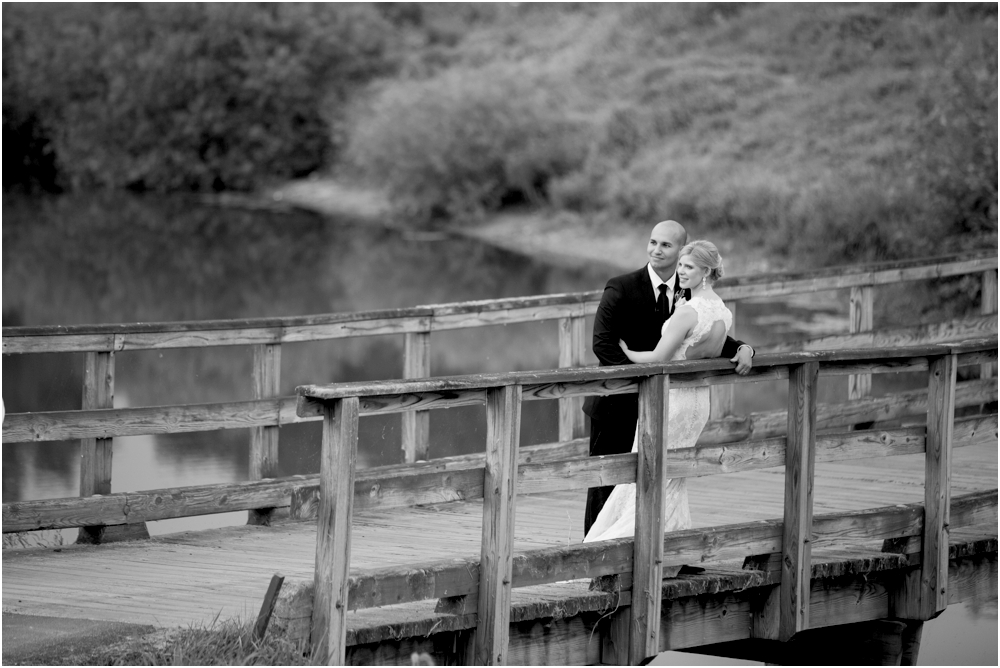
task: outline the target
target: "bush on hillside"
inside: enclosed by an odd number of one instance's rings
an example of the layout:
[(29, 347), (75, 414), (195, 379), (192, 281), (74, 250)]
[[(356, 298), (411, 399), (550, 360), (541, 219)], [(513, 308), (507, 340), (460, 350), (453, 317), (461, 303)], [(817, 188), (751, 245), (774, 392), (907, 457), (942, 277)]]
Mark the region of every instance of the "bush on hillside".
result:
[[(269, 179), (302, 176), (330, 161), (346, 96), (360, 84), (386, 68), (387, 23), (369, 6), (325, 4), (134, 4), (116, 3), (89, 5), (4, 5), (3, 55), (4, 67), (4, 136), (20, 144), (22, 165), (39, 161), (30, 154), (53, 155), (64, 182), (76, 187), (106, 187), (156, 191), (249, 189)], [(35, 131), (31, 142), (18, 139), (29, 130)]]
[(960, 44), (947, 58), (945, 67), (925, 88), (921, 101), (923, 115), (917, 127), (918, 140), (912, 166), (918, 187), (928, 195), (931, 213), (941, 220), (943, 236), (978, 236), (997, 232), (998, 119), (997, 57), (997, 33), (995, 20), (992, 26)]
[(545, 201), (550, 179), (575, 169), (586, 156), (586, 126), (569, 118), (556, 99), (523, 72), (500, 66), (481, 69), (456, 69), (427, 81), (395, 82), (383, 89), (358, 116), (349, 150), (351, 161), (383, 186), (400, 212), (421, 223), (437, 218), (470, 216), (506, 203)]
[[(595, 148), (581, 170), (562, 177), (553, 185), (553, 203), (611, 224), (644, 225), (668, 217), (683, 221), (700, 235), (737, 236), (787, 258), (790, 266), (825, 265), (943, 254), (995, 243), (997, 230), (997, 66), (996, 15), (988, 6), (967, 9), (892, 6), (825, 6), (806, 13), (766, 6), (744, 9), (740, 29), (749, 32), (748, 45), (729, 60), (712, 57), (713, 50), (695, 48), (691, 24), (665, 20), (676, 17), (663, 13), (660, 24), (687, 25), (689, 55), (668, 58), (634, 75), (640, 85), (631, 103), (618, 102), (602, 134), (595, 134)], [(823, 64), (801, 59), (804, 52), (839, 52), (840, 65)], [(745, 39), (724, 25), (705, 32), (705, 41), (725, 35), (730, 40)], [(789, 15), (764, 27), (758, 21), (779, 11)], [(654, 24), (658, 8), (643, 9), (643, 21)], [(762, 35), (777, 43), (769, 47)]]
[(831, 179), (798, 201), (787, 237), (795, 251), (823, 264), (888, 260), (959, 252), (997, 243), (997, 36), (995, 20), (956, 46), (945, 58), (944, 66), (924, 81), (919, 100), (921, 113), (910, 128), (914, 138), (911, 151), (886, 169), (851, 179)]

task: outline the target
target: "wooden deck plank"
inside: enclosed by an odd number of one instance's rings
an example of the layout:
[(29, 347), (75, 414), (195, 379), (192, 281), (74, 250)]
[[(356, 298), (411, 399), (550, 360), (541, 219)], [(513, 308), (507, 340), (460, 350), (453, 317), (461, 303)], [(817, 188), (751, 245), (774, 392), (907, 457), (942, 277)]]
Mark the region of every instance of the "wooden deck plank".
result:
[[(27, 614), (138, 622), (166, 627), (211, 622), (215, 616), (253, 618), (274, 572), (308, 579), (314, 566), (316, 528), (313, 521), (289, 521), (270, 526), (240, 526), (173, 534), (135, 542), (96, 546), (65, 546), (59, 549), (3, 550), (3, 609)], [(352, 568), (372, 568), (479, 555), (482, 514), (481, 501), (356, 513), (352, 536)], [(885, 461), (862, 460), (816, 465), (815, 513), (824, 513), (923, 501), (923, 455), (905, 455)], [(782, 517), (783, 468), (691, 479), (688, 484), (694, 527)], [(515, 552), (581, 541), (585, 491), (573, 491), (519, 497), (514, 531)], [(955, 449), (952, 480), (953, 496), (996, 487), (997, 449), (988, 445)], [(523, 595), (514, 589), (512, 601)]]

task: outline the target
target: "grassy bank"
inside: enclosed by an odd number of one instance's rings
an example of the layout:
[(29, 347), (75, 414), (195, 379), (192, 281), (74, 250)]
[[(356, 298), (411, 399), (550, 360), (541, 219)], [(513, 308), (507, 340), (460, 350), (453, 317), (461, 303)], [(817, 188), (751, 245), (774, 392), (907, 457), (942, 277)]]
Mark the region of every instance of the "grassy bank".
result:
[(159, 631), (125, 640), (87, 653), (69, 653), (56, 659), (49, 655), (45, 657), (45, 665), (167, 666), (224, 665), (255, 665), (264, 666), (311, 665), (309, 656), (301, 651), (298, 646), (284, 639), (268, 635), (262, 640), (253, 638), (253, 623), (236, 620), (217, 621), (211, 624)]
[(400, 24), (409, 37), (401, 67), (358, 99), (349, 129), (348, 159), (338, 171), (385, 190), (396, 220), (415, 226), (440, 224), (476, 226), (513, 206), (529, 208), (547, 220), (583, 231), (641, 228), (668, 216), (684, 221), (698, 237), (729, 238), (791, 266), (813, 266), (929, 255), (996, 243), (996, 94), (996, 5), (770, 4), (527, 4), (413, 8)]

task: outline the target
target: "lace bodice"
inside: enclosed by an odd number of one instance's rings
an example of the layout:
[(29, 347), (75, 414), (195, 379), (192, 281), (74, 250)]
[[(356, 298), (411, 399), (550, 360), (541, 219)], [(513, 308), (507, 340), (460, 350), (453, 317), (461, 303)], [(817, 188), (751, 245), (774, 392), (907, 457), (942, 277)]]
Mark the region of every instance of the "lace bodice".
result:
[[(719, 320), (723, 321), (727, 335), (731, 331), (733, 320), (732, 313), (718, 296), (713, 294), (709, 296), (696, 296), (684, 303), (694, 309), (699, 319), (691, 332), (683, 341), (671, 359), (673, 361), (686, 359), (686, 353), (689, 347), (703, 340), (709, 334), (714, 323)], [(666, 329), (669, 319), (663, 326), (661, 333)]]

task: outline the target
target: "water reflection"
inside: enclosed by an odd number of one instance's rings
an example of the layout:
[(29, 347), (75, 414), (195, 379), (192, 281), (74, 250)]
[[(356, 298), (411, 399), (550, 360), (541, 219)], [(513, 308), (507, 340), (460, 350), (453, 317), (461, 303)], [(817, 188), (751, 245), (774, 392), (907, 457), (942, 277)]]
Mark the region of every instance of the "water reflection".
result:
[(996, 666), (998, 662), (998, 629), (997, 596), (988, 599), (968, 601), (951, 605), (937, 618), (924, 624), (917, 665), (971, 665)]
[[(153, 198), (106, 194), (36, 199), (6, 196), (3, 213), (3, 322), (4, 326), (191, 320), (298, 315), (391, 308), (421, 304), (595, 289), (602, 286), (607, 268), (557, 268), (463, 239), (442, 237), (420, 242), (396, 232), (347, 221), (332, 221), (309, 213), (219, 209), (188, 198)], [(243, 347), (121, 352), (116, 354), (116, 407), (246, 400), (252, 397), (252, 352)], [(247, 431), (225, 430), (215, 432), (115, 439), (113, 491), (241, 480), (247, 476)], [(558, 360), (556, 322), (439, 333), (432, 342), (433, 375), (553, 367)], [(401, 377), (402, 336), (283, 345), (281, 393), (291, 395), (298, 384)], [(7, 412), (79, 409), (84, 356), (78, 354), (7, 356), (2, 366)], [(78, 444), (72, 443), (4, 444), (3, 501), (71, 496), (77, 493)], [(485, 409), (473, 407), (432, 412), (431, 427), (436, 456), (481, 450), (485, 439)], [(399, 416), (371, 416), (361, 420), (359, 460), (364, 467), (400, 461)], [(319, 424), (284, 426), (279, 464), (281, 475), (318, 471)], [(524, 407), (525, 443), (555, 439), (558, 418), (554, 402), (532, 402)]]
[[(974, 600), (950, 605), (940, 616), (924, 623), (916, 665), (934, 666), (996, 666), (998, 661), (998, 632), (997, 597), (980, 601)], [(760, 662), (673, 651), (658, 654), (649, 665), (678, 666), (768, 665)]]

